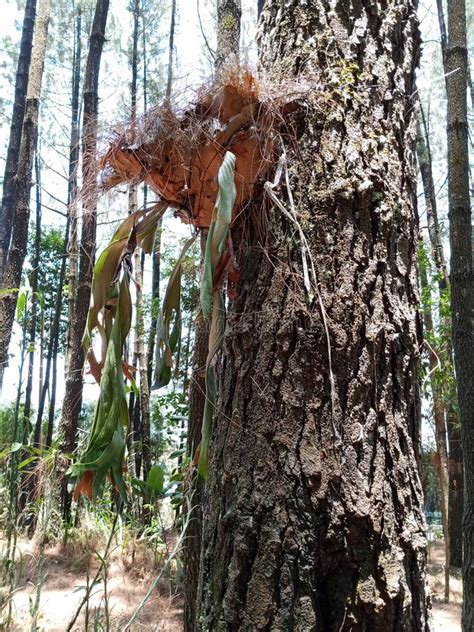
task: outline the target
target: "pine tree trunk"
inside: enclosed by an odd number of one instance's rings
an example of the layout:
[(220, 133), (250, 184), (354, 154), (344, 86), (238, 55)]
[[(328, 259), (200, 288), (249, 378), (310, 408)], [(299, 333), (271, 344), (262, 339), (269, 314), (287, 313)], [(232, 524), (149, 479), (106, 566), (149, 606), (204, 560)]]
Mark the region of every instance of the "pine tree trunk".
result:
[[(109, 5), (109, 0), (97, 0), (94, 18), (91, 31), (84, 83), (83, 104), (82, 153), (82, 224), (77, 289), (73, 313), (69, 315), (71, 323), (71, 351), (62, 410), (61, 428), (62, 432), (62, 452), (71, 453), (75, 447), (75, 437), (82, 403), (83, 371), (85, 355), (82, 343), (82, 337), (86, 322), (89, 305), (96, 243), (97, 183), (97, 129), (99, 72)], [(62, 496), (67, 500), (64, 482), (66, 478), (62, 477)]]
[(310, 94), (294, 124), (300, 140), (287, 148), (290, 192), (285, 186), (278, 194), (290, 214), (293, 209), (304, 230), (319, 283), (310, 284), (314, 299), (305, 292), (301, 262), (303, 245), (292, 221), (267, 200), (266, 240), (258, 240), (259, 231), (247, 230), (249, 241), (240, 247), (238, 296), (229, 312), (223, 351), (223, 367), (212, 441), (204, 514), (199, 623), (202, 630), (307, 630), (334, 632), (354, 630), (419, 632), (429, 630), (425, 569), (426, 545), (421, 484), (418, 469), (420, 420), (419, 353), (421, 326), (417, 309), (415, 135), (414, 83), (418, 44), (415, 4), (410, 0), (392, 0), (382, 4), (322, 0), (306, 2), (267, 0), (262, 15), (262, 57), (265, 67), (316, 82), (317, 90)]
[[(449, 509), (449, 485), (447, 444), (446, 413), (438, 376), (435, 374), (440, 370), (439, 360), (433, 348), (429, 346), (428, 354), (430, 383), (433, 401), (433, 415), (435, 430), (435, 438), (436, 450), (434, 458), (440, 493), (440, 501), (442, 522), (444, 538), (445, 559), (444, 572), (444, 595), (445, 601), (449, 603), (450, 585), (450, 567), (449, 563), (450, 555)], [(423, 306), (423, 318), (426, 338), (434, 336), (434, 327), (431, 306), (431, 291), (429, 286), (425, 263), (423, 261), (420, 265), (420, 283), (422, 291), (426, 294)]]
[[(200, 561), (202, 530), (202, 482), (198, 479), (197, 474), (193, 473), (186, 495), (189, 505), (193, 508), (190, 521), (187, 528), (183, 554), (184, 574), (185, 578), (184, 589), (185, 604), (184, 611), (184, 622), (186, 632), (196, 632), (201, 629), (197, 623), (197, 603)], [(192, 460), (201, 440), (201, 432), (205, 401), (205, 364), (208, 352), (209, 328), (208, 322), (203, 319), (198, 319), (195, 325), (194, 347), (191, 365), (191, 378), (189, 392), (189, 409), (187, 439), (187, 454)]]
[[(461, 432), (456, 394), (449, 410), (447, 423), (449, 451), (449, 476), (450, 480), (449, 497), (450, 562), (451, 566), (462, 567), (462, 536), (463, 496), (464, 484)], [(431, 175), (431, 181), (427, 181), (431, 194), (432, 202), (429, 210), (434, 209), (434, 213), (428, 214), (430, 237), (434, 251), (442, 254), (435, 261), (438, 270), (440, 295), (444, 293), (446, 289), (450, 290), (450, 284), (437, 216), (435, 190), (433, 180)], [(446, 86), (448, 89), (448, 81), (447, 50), (448, 40), (442, 0), (437, 0), (437, 9), (441, 40), (441, 47)], [(451, 332), (452, 327), (451, 322), (445, 322), (444, 325), (447, 332), (447, 351), (451, 364), (453, 363), (453, 344)], [(431, 155), (429, 139), (425, 123), (424, 135), (426, 139), (426, 155), (430, 173), (432, 173), (431, 164)], [(425, 183), (425, 171), (422, 166), (422, 175)]]
[[(445, 374), (454, 371), (451, 329), (451, 318), (446, 312), (446, 299), (449, 295), (450, 289), (449, 277), (438, 218), (436, 194), (433, 177), (431, 152), (426, 122), (422, 108), (417, 123), (417, 155), (423, 184), (429, 236), (431, 247), (432, 256), (438, 280), (439, 302), (438, 310), (445, 351), (441, 360)], [(444, 401), (445, 419), (447, 430), (449, 449), (448, 469), (449, 473), (448, 515), (449, 533), (449, 566), (461, 567), (462, 561), (462, 529), (463, 493), (462, 451), (456, 393), (442, 383), (441, 388)]]
[[(20, 146), (16, 168), (14, 191), (11, 207), (7, 206), (7, 213), (11, 213), (12, 221), (11, 242), (1, 282), (1, 289), (14, 289), (20, 286), (24, 260), (27, 252), (28, 230), (30, 211), (30, 197), (34, 154), (36, 149), (38, 129), (38, 118), (49, 18), (49, 0), (41, 0), (36, 20), (36, 31), (28, 80), (28, 85)], [(4, 369), (8, 360), (8, 350), (12, 331), (18, 292), (13, 291), (0, 297), (0, 393), (2, 386)]]
[(24, 432), (23, 441), (25, 445), (28, 443), (28, 438), (30, 427), (31, 405), (33, 385), (34, 361), (36, 351), (35, 346), (36, 342), (37, 314), (38, 270), (40, 262), (41, 222), (41, 177), (39, 156), (37, 151), (35, 159), (36, 199), (36, 218), (34, 252), (32, 263), (31, 288), (32, 296), (31, 311), (29, 327), (29, 342), (30, 350), (28, 354), (28, 367), (27, 382), (25, 390), (25, 399), (23, 412), (24, 422)]
[[(157, 225), (152, 263), (152, 300), (150, 329), (148, 341), (147, 355), (148, 375), (148, 383), (151, 384), (152, 376), (152, 367), (154, 356), (154, 351), (159, 308), (160, 284), (161, 250), (162, 218)], [(166, 101), (169, 102), (171, 98), (173, 78), (173, 61), (176, 15), (176, 0), (172, 0), (171, 8), (170, 27), (168, 45), (168, 59), (167, 80), (165, 96)], [(144, 64), (144, 102), (145, 112), (147, 107), (146, 98), (146, 44), (144, 40), (143, 44)]]
[[(82, 12), (81, 7), (77, 7), (76, 26), (73, 53), (72, 87), (71, 110), (71, 126), (69, 156), (68, 183), (68, 208), (67, 212), (70, 223), (70, 232), (68, 244), (69, 263), (68, 280), (68, 314), (72, 316), (74, 312), (74, 305), (77, 288), (77, 200), (78, 193), (77, 186), (77, 176), (79, 157), (79, 127), (80, 123), (79, 116), (79, 104), (81, 69), (81, 53), (82, 49), (81, 34)], [(72, 341), (71, 320), (68, 317), (67, 336), (65, 355), (65, 374), (68, 375)]]
[(450, 239), (451, 255), (450, 266), (453, 342), (461, 427), (464, 467), (463, 563), (463, 630), (474, 630), (474, 364), (473, 355), (474, 341), (472, 321), (473, 287), (473, 277), (471, 239), (471, 214), (469, 194), (469, 171), (467, 105), (467, 67), (466, 16), (464, 0), (451, 0), (448, 4), (448, 43), (446, 53), (447, 89), (448, 190), (450, 223)]
[(8, 255), (14, 211), (14, 207), (16, 195), (16, 175), (20, 149), (22, 129), (25, 110), (28, 79), (33, 41), (34, 26), (36, 13), (36, 0), (26, 0), (20, 48), (15, 84), (15, 92), (10, 131), (9, 143), (7, 151), (3, 183), (2, 204), (0, 210), (0, 282), (3, 275), (5, 263)]
[[(65, 375), (68, 375), (72, 346), (72, 316), (74, 312), (74, 301), (77, 289), (77, 199), (78, 195), (77, 178), (79, 155), (79, 105), (81, 69), (81, 54), (82, 48), (81, 39), (82, 12), (80, 6), (77, 10), (73, 54), (71, 102), (71, 126), (69, 152), (67, 211), (69, 226), (66, 226), (65, 243), (67, 252), (69, 256), (68, 285), (68, 315), (65, 356)], [(63, 446), (70, 446), (74, 447), (76, 430), (73, 425), (64, 425), (64, 419), (61, 415), (59, 427), (59, 434)], [(63, 471), (60, 467), (58, 471), (61, 506), (65, 516), (69, 515), (70, 499), (67, 490), (67, 482)], [(67, 261), (64, 257), (64, 266)]]

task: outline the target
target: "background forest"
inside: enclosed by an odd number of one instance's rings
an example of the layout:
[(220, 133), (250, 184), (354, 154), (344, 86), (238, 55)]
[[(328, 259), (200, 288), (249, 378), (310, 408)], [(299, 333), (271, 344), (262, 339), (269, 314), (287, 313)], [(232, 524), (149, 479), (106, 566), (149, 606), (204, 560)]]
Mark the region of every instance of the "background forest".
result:
[[(239, 558), (257, 557), (271, 538), (267, 522), (252, 531), (252, 509), (233, 518), (226, 505), (226, 480), (247, 480), (241, 456), (228, 467), (227, 448), (237, 454), (240, 438), (217, 439), (224, 415), (232, 427), (234, 409), (225, 402), (242, 388), (247, 370), (227, 337), (234, 331), (243, 355), (252, 356), (251, 327), (241, 331), (229, 315), (224, 342), (222, 313), (260, 281), (247, 273), (236, 244), (250, 228), (231, 225), (233, 202), (246, 197), (239, 183), (238, 141), (232, 144), (207, 182), (214, 203), (198, 217), (169, 185), (134, 172), (133, 155), (145, 161), (160, 124), (176, 144), (160, 146), (160, 156), (195, 152), (200, 135), (216, 138), (254, 103), (239, 102), (244, 89), (260, 104), (237, 130), (240, 140), (261, 115), (261, 135), (282, 140), (282, 150), (262, 148), (249, 204), (265, 198), (262, 208), (279, 207), (291, 229), (292, 271), (301, 265), (300, 285), (321, 312), (315, 356), (329, 358), (324, 373), (331, 443), (341, 442), (334, 392), (341, 375), (338, 334), (326, 323), (336, 317), (321, 259), (314, 270), (308, 213), (294, 211), (289, 181), (296, 190), (306, 184), (304, 172), (292, 172), (293, 135), (308, 157), (298, 107), (311, 111), (317, 93), (319, 116), (340, 109), (342, 121), (365, 99), (357, 92), (372, 62), (341, 55), (334, 63), (337, 74), (300, 86), (285, 66), (284, 47), (270, 44), (286, 20), (277, 16), (276, 1), (131, 0), (124, 4), (102, 0), (0, 0), (0, 173), (2, 188), (0, 235), (0, 630), (214, 630), (267, 629), (232, 583), (248, 582), (263, 604), (265, 579), (239, 567)], [(404, 153), (416, 155), (417, 230), (413, 223), (406, 250), (415, 252), (419, 303), (412, 312), (423, 332), (419, 361), (404, 357), (402, 373), (414, 379), (399, 387), (408, 401), (421, 399), (421, 417), (413, 412), (413, 461), (419, 464), (427, 531), (428, 575), (433, 597), (433, 622), (404, 627), (402, 615), (386, 615), (385, 630), (461, 630), (462, 580), (465, 594), (463, 630), (474, 630), (474, 578), (463, 555), (474, 531), (462, 517), (474, 478), (474, 467), (464, 471), (462, 445), (473, 432), (472, 308), (472, 250), (469, 197), (472, 193), (472, 123), (474, 97), (468, 61), (472, 59), (474, 6), (470, 0), (420, 0), (417, 10), (421, 39), (415, 89), (410, 95), (409, 113), (417, 137)], [(326, 597), (319, 604), (323, 625), (295, 614), (285, 620), (280, 597), (271, 630), (359, 630), (365, 615), (360, 603), (393, 598), (365, 579), (356, 584), (360, 602), (353, 612)], [(270, 415), (264, 405), (266, 370), (281, 385), (282, 374), (256, 362), (250, 385), (257, 400), (246, 400), (239, 415)], [(376, 126), (360, 139), (347, 122), (348, 144), (367, 156), (387, 140)], [(281, 595), (293, 588), (289, 601), (303, 600), (305, 579), (293, 580), (289, 568), (280, 572)], [(286, 3), (295, 16), (295, 47), (314, 42), (294, 3)], [(386, 239), (404, 248), (403, 199), (400, 193), (400, 225)], [(396, 460), (383, 466), (399, 475), (417, 497), (416, 485)], [(465, 260), (468, 241), (470, 273), (453, 277), (458, 251)], [(469, 334), (453, 323), (453, 295), (458, 314), (471, 314)], [(287, 73), (280, 82), (263, 70), (272, 58)], [(413, 2), (387, 2), (402, 25), (412, 18), (399, 16)], [(327, 164), (335, 164), (339, 147), (318, 147)], [(281, 372), (308, 373), (304, 357), (296, 368), (287, 359)], [(331, 40), (321, 27), (318, 45), (330, 59)], [(467, 119), (460, 121), (453, 108), (467, 96)], [(317, 591), (340, 583), (331, 569)], [(401, 47), (393, 56), (394, 66), (412, 55)], [(262, 218), (252, 224), (250, 242), (266, 225)], [(400, 354), (411, 345), (411, 332), (403, 331)], [(287, 308), (275, 299), (271, 309), (281, 310), (282, 331)], [(354, 421), (351, 432), (364, 437), (364, 422)], [(364, 41), (364, 27), (354, 18), (354, 33)], [(423, 529), (409, 523), (411, 544)], [(240, 449), (251, 453), (248, 428)], [(265, 477), (252, 460), (251, 477)], [(213, 107), (219, 111), (207, 128), (206, 117)], [(285, 188), (289, 206), (282, 207), (279, 191)], [(257, 302), (240, 310), (269, 310)], [(401, 438), (400, 461), (410, 463)], [(464, 222), (453, 229), (458, 207)], [(207, 453), (215, 409), (215, 418), (208, 465)], [(212, 546), (222, 544), (223, 563)], [(185, 127), (193, 126), (192, 144)]]

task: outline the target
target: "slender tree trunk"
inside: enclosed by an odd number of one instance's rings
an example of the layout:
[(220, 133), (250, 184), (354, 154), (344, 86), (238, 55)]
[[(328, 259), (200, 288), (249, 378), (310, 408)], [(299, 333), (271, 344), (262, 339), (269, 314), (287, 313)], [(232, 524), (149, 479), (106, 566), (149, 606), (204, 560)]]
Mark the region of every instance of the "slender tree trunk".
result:
[(41, 177), (39, 152), (36, 152), (35, 161), (36, 195), (36, 217), (35, 236), (34, 253), (32, 261), (31, 289), (32, 293), (30, 321), (29, 326), (29, 338), (28, 367), (27, 382), (25, 392), (24, 413), (24, 431), (23, 442), (27, 445), (30, 426), (31, 408), (33, 381), (36, 338), (38, 298), (37, 300), (38, 286), (38, 270), (40, 263), (41, 223)]
[[(449, 501), (450, 556), (449, 560), (450, 566), (461, 567), (462, 563), (462, 527), (463, 505), (463, 460), (460, 424), (456, 394), (454, 393), (453, 400), (447, 411), (448, 415), (447, 423), (449, 450), (449, 476), (450, 480)], [(429, 188), (431, 201), (428, 216), (429, 233), (439, 280), (439, 287), (440, 295), (445, 294), (446, 290), (451, 291), (450, 284), (437, 215), (435, 189), (433, 179), (429, 180), (427, 172), (432, 175), (430, 143), (423, 115), (423, 121), (425, 144), (426, 149), (424, 153), (426, 168), (422, 168), (422, 173), (425, 188)], [(447, 50), (448, 40), (442, 0), (437, 0), (438, 17), (441, 39), (441, 45), (443, 64), (445, 75), (449, 72), (447, 62)], [(444, 325), (447, 338), (447, 353), (450, 363), (453, 364), (453, 344), (451, 332), (452, 327), (451, 320), (445, 320)], [(448, 77), (445, 76), (446, 88), (448, 87)]]
[[(185, 605), (184, 613), (185, 632), (192, 632), (200, 630), (197, 618), (197, 606), (202, 530), (202, 483), (198, 480), (197, 473), (193, 473), (186, 495), (192, 510), (191, 518), (187, 528), (183, 557), (185, 581), (184, 586)], [(201, 432), (205, 401), (205, 365), (208, 352), (209, 326), (207, 321), (201, 318), (195, 322), (194, 348), (191, 365), (191, 378), (189, 392), (189, 413), (187, 437), (187, 454), (192, 460), (201, 440)]]
[[(80, 118), (79, 113), (80, 97), (81, 59), (82, 44), (81, 35), (82, 11), (80, 6), (77, 10), (73, 52), (72, 84), (71, 103), (71, 125), (69, 155), (67, 207), (68, 221), (66, 227), (63, 251), (63, 262), (66, 267), (66, 252), (69, 256), (68, 285), (68, 316), (65, 353), (64, 358), (65, 364), (64, 373), (68, 376), (70, 363), (72, 336), (71, 325), (74, 312), (74, 304), (77, 288), (77, 202), (78, 194), (77, 177), (79, 158), (79, 130)], [(63, 467), (58, 469), (60, 498), (63, 514), (68, 517), (70, 505), (70, 498), (67, 491), (67, 483)], [(74, 446), (76, 429), (73, 425), (64, 425), (64, 419), (61, 415), (59, 429), (59, 434), (63, 446)]]
[[(148, 383), (151, 384), (152, 376), (152, 367), (154, 356), (154, 350), (159, 309), (160, 293), (161, 244), (162, 224), (162, 218), (157, 225), (152, 263), (152, 292), (151, 321), (148, 342), (147, 356), (148, 372)], [(171, 11), (168, 47), (168, 59), (167, 80), (165, 98), (166, 102), (170, 102), (172, 92), (173, 74), (173, 64), (174, 44), (176, 17), (176, 0), (172, 0)], [(146, 41), (143, 42), (144, 60), (144, 83), (145, 111), (147, 106), (146, 101)]]
[[(426, 548), (422, 494), (418, 471), (420, 416), (419, 362), (421, 327), (418, 305), (416, 250), (415, 110), (413, 101), (418, 42), (415, 3), (410, 0), (390, 0), (384, 4), (321, 0), (307, 2), (267, 0), (262, 15), (261, 55), (267, 69), (313, 82), (328, 93), (310, 95), (294, 123), (298, 142), (287, 147), (288, 180), (278, 195), (287, 212), (270, 205), (264, 241), (251, 227), (260, 209), (249, 209), (248, 242), (240, 245), (238, 296), (230, 308), (223, 348), (223, 368), (210, 451), (209, 475), (205, 495), (199, 621), (202, 630), (303, 630), (338, 632), (353, 630), (421, 632), (429, 630), (425, 566)], [(348, 59), (357, 65), (348, 90), (346, 72)], [(311, 271), (310, 281), (303, 283), (302, 255)], [(298, 237), (295, 222), (300, 222), (308, 247)], [(344, 86), (341, 96), (334, 94), (330, 85)], [(378, 140), (369, 146), (363, 142), (375, 133)]]
[(469, 194), (469, 171), (467, 105), (467, 65), (466, 16), (464, 0), (451, 0), (448, 4), (448, 44), (446, 54), (447, 90), (448, 189), (450, 222), (451, 272), (451, 300), (454, 354), (462, 438), (464, 465), (463, 565), (463, 630), (474, 630), (474, 361), (473, 356), (474, 340), (472, 323), (473, 281), (471, 239), (471, 214)]
[(42, 389), (44, 374), (44, 314), (42, 309), (40, 316), (40, 329), (39, 336), (40, 340), (39, 359), (38, 382), (38, 392), (41, 393)]
[(99, 72), (109, 5), (109, 0), (97, 0), (94, 18), (91, 31), (84, 83), (83, 105), (82, 154), (82, 225), (77, 290), (73, 313), (68, 315), (72, 323), (71, 332), (71, 351), (62, 410), (61, 428), (62, 432), (62, 452), (71, 453), (75, 447), (75, 438), (82, 401), (83, 380), (82, 376), (85, 356), (82, 341), (89, 306), (96, 242), (97, 184), (97, 131)]
[[(38, 118), (44, 62), (46, 50), (49, 15), (49, 0), (41, 0), (36, 21), (36, 30), (29, 75), (24, 118), (14, 184), (14, 193), (11, 206), (7, 202), (6, 213), (11, 214), (12, 222), (11, 242), (1, 282), (1, 289), (14, 289), (20, 286), (24, 260), (26, 255), (30, 212), (30, 200), (34, 153), (36, 149), (38, 129)], [(16, 290), (2, 296), (0, 300), (0, 393), (2, 388), (3, 371), (8, 359), (8, 351), (12, 330), (18, 294)]]
[(21, 138), (26, 102), (26, 98), (33, 40), (34, 27), (36, 12), (36, 0), (26, 0), (20, 48), (15, 84), (15, 92), (10, 131), (9, 143), (7, 151), (3, 183), (2, 205), (0, 211), (0, 282), (2, 278), (8, 254), (10, 243), (16, 193), (16, 176), (20, 150)]
[[(428, 132), (422, 108), (417, 123), (417, 154), (423, 185), (428, 224), (428, 230), (432, 255), (438, 281), (439, 299), (438, 311), (440, 320), (443, 351), (441, 362), (445, 373), (454, 372), (451, 327), (451, 319), (446, 307), (446, 301), (449, 297), (450, 289), (449, 278), (438, 218), (435, 188), (433, 178), (431, 153)], [(460, 567), (462, 563), (462, 534), (463, 488), (462, 453), (459, 418), (457, 412), (457, 404), (456, 393), (444, 385), (442, 385), (449, 449), (449, 458), (448, 462), (449, 472), (449, 554), (446, 565)]]
[[(140, 422), (141, 417), (140, 402), (136, 400), (135, 392), (131, 390), (129, 398), (129, 430), (128, 434), (129, 462), (135, 471), (135, 475), (139, 476), (141, 464), (141, 456), (137, 462), (137, 447), (141, 437), (142, 424)], [(140, 12), (140, 5), (139, 0), (135, 0), (133, 4), (133, 22), (131, 66), (132, 74), (130, 87), (131, 99), (131, 125), (136, 135), (137, 101), (138, 50), (138, 31)], [(134, 254), (136, 288), (135, 319), (135, 335), (132, 365), (136, 370), (138, 363), (139, 336), (144, 334), (139, 329), (139, 315), (143, 310), (141, 284), (138, 288), (138, 280), (140, 276), (140, 256), (138, 250)], [(135, 213), (138, 209), (138, 192), (136, 183), (130, 183), (128, 195), (129, 214)]]
[(136, 314), (138, 363), (140, 380), (140, 401), (141, 423), (141, 434), (143, 450), (143, 477), (145, 480), (151, 467), (151, 438), (150, 415), (150, 393), (148, 379), (148, 375), (147, 354), (145, 350), (144, 339), (144, 321), (143, 298), (142, 290), (143, 286), (143, 262), (138, 255), (135, 268), (137, 287), (137, 310)]
[[(78, 195), (77, 176), (79, 157), (79, 151), (80, 129), (79, 104), (81, 69), (81, 54), (82, 48), (81, 35), (82, 9), (78, 7), (76, 19), (76, 28), (74, 41), (73, 58), (71, 111), (71, 127), (69, 157), (68, 186), (68, 216), (70, 220), (70, 231), (68, 251), (69, 255), (68, 290), (68, 314), (72, 316), (74, 312), (74, 305), (77, 288), (77, 202)], [(65, 374), (68, 375), (72, 341), (71, 320), (68, 317), (67, 338), (65, 356)]]
[[(449, 486), (447, 440), (446, 415), (442, 392), (439, 383), (439, 379), (436, 373), (441, 369), (438, 358), (433, 348), (429, 345), (428, 352), (430, 383), (433, 401), (433, 415), (435, 430), (436, 453), (434, 458), (440, 493), (440, 500), (445, 552), (445, 601), (449, 603), (450, 583), (450, 567), (449, 563), (450, 555), (449, 508), (448, 509)], [(432, 338), (435, 334), (431, 306), (431, 295), (425, 262), (421, 262), (420, 267), (420, 282), (421, 288), (425, 295), (423, 306), (423, 313), (426, 339)]]

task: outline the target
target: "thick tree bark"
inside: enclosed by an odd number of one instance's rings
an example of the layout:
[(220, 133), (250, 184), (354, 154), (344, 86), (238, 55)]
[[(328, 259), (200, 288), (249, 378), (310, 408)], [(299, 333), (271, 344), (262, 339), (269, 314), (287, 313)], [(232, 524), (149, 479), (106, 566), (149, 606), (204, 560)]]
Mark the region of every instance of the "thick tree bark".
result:
[[(431, 152), (426, 122), (422, 108), (417, 123), (417, 150), (418, 162), (422, 178), (428, 224), (428, 231), (431, 247), (431, 251), (438, 281), (439, 301), (439, 314), (443, 340), (445, 348), (442, 359), (443, 370), (447, 373), (454, 371), (453, 362), (453, 353), (450, 315), (446, 313), (446, 300), (450, 292), (450, 284), (437, 210), (437, 201), (433, 176)], [(449, 535), (449, 566), (461, 567), (462, 561), (462, 534), (463, 488), (462, 451), (459, 418), (457, 411), (457, 400), (455, 392), (446, 385), (442, 385), (449, 449), (448, 469), (449, 473), (449, 509), (448, 513)]]
[(83, 371), (85, 356), (82, 341), (89, 305), (96, 243), (97, 171), (97, 128), (98, 106), (98, 85), (100, 65), (109, 5), (109, 0), (97, 0), (90, 38), (88, 55), (84, 80), (82, 146), (82, 224), (77, 289), (73, 314), (68, 315), (72, 323), (71, 334), (71, 353), (62, 410), (62, 452), (71, 453), (75, 447), (75, 437), (82, 403)]
[[(24, 261), (27, 251), (28, 229), (30, 213), (30, 197), (34, 154), (36, 149), (38, 129), (38, 118), (49, 18), (49, 0), (41, 0), (36, 20), (36, 30), (29, 75), (25, 110), (15, 178), (13, 200), (7, 204), (7, 213), (11, 213), (12, 221), (11, 242), (0, 286), (2, 290), (19, 288)], [(8, 360), (8, 353), (16, 307), (18, 292), (13, 291), (3, 295), (0, 300), (0, 393), (3, 379), (3, 372)]]
[[(415, 3), (410, 0), (391, 0), (382, 4), (326, 1), (267, 0), (263, 13), (262, 58), (267, 68), (317, 83), (294, 124), (300, 140), (287, 148), (290, 188), (278, 194), (291, 215), (293, 198), (294, 212), (304, 230), (319, 283), (310, 285), (314, 298), (305, 293), (301, 262), (303, 246), (293, 223), (274, 206), (269, 211), (265, 242), (258, 239), (259, 230), (239, 251), (240, 279), (237, 298), (229, 311), (219, 398), (212, 440), (204, 515), (199, 624), (202, 630), (421, 631), (429, 630), (425, 570), (426, 545), (421, 487), (418, 469), (420, 416), (419, 349), (421, 328), (417, 305), (414, 77), (418, 46)], [(259, 216), (255, 207), (248, 222)]]
[(469, 194), (469, 171), (467, 105), (467, 68), (466, 13), (464, 0), (451, 0), (448, 4), (448, 44), (446, 54), (447, 90), (448, 191), (449, 203), (451, 258), (450, 262), (451, 298), (454, 355), (461, 426), (464, 466), (463, 566), (463, 630), (474, 630), (474, 390), (473, 329), (471, 320), (473, 299), (473, 275), (471, 241), (471, 214)]
[(14, 206), (16, 194), (16, 177), (20, 149), (22, 129), (25, 110), (28, 79), (33, 41), (34, 26), (36, 13), (36, 0), (26, 0), (20, 48), (15, 84), (15, 92), (8, 147), (7, 152), (3, 182), (2, 205), (0, 211), (0, 281), (3, 274), (6, 261), (8, 255), (14, 211)]

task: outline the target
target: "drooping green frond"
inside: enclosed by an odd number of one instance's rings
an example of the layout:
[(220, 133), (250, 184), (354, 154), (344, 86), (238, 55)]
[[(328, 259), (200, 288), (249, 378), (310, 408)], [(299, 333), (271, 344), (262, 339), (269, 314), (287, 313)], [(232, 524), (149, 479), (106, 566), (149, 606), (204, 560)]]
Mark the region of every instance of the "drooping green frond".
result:
[(126, 304), (129, 298), (128, 278), (125, 274), (120, 284), (117, 308), (112, 327), (100, 384), (100, 394), (88, 442), (84, 452), (76, 463), (70, 469), (70, 483), (76, 483), (75, 498), (84, 493), (92, 500), (102, 493), (106, 475), (110, 475), (111, 481), (124, 500), (126, 500), (126, 490), (122, 473), (125, 451), (125, 434), (128, 423), (128, 411), (122, 367), (122, 329), (121, 314), (128, 309)]
[(186, 242), (171, 274), (163, 301), (162, 306), (157, 324), (157, 339), (155, 359), (155, 379), (154, 388), (160, 388), (168, 384), (171, 378), (171, 371), (173, 364), (173, 355), (179, 343), (181, 332), (181, 309), (180, 305), (182, 262), (188, 250), (195, 240), (195, 235)]
[[(98, 259), (94, 267), (92, 284), (91, 299), (86, 328), (83, 338), (83, 345), (86, 351), (90, 346), (93, 329), (98, 328), (106, 347), (106, 337), (105, 324), (99, 319), (99, 315), (106, 308), (108, 301), (115, 301), (115, 281), (119, 276), (121, 264), (134, 252), (135, 247), (140, 246), (148, 253), (152, 253), (154, 236), (159, 221), (167, 207), (167, 203), (162, 202), (147, 211), (141, 210), (128, 216), (117, 229), (111, 241)], [(124, 329), (127, 329), (126, 320), (124, 320)]]

